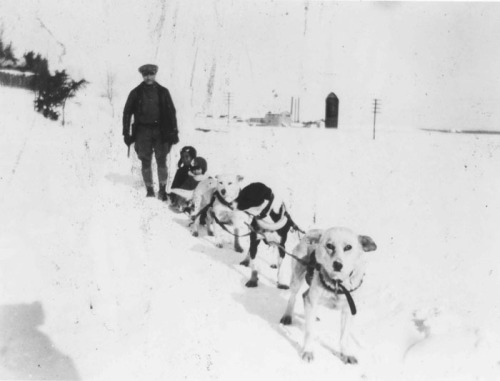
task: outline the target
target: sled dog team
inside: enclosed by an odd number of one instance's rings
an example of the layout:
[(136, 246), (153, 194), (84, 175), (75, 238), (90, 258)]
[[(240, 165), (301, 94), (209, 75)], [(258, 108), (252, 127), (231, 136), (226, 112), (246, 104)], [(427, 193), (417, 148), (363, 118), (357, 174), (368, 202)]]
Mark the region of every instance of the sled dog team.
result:
[(130, 92), (123, 111), (122, 128), (123, 138), (129, 152), (132, 144), (141, 162), (141, 170), (148, 197), (154, 197), (152, 163), (153, 153), (157, 164), (159, 188), (158, 197), (164, 201), (169, 200), (173, 209), (189, 213), (192, 220), (192, 234), (199, 236), (201, 226), (205, 225), (208, 234), (214, 236), (217, 246), (222, 247), (222, 229), (234, 236), (234, 250), (243, 252), (239, 238), (249, 230), (250, 242), (248, 253), (241, 264), (251, 267), (251, 275), (246, 287), (257, 287), (259, 278), (255, 260), (260, 241), (277, 246), (279, 251), (278, 270), (278, 287), (285, 289), (289, 286), (280, 280), (281, 262), (286, 254), (294, 257), (290, 299), (280, 323), (286, 325), (291, 324), (297, 294), (305, 281), (310, 286), (303, 295), (305, 318), (305, 334), (302, 358), (306, 361), (312, 361), (317, 309), (322, 304), (341, 310), (340, 344), (340, 360), (354, 365), (357, 361), (350, 346), (349, 333), (352, 318), (357, 312), (352, 294), (362, 285), (364, 274), (364, 253), (376, 250), (376, 245), (370, 237), (357, 234), (346, 228), (335, 227), (323, 230), (312, 230), (306, 233), (291, 253), (286, 252), (285, 246), (288, 234), (292, 229), (300, 231), (290, 215), (283, 201), (271, 188), (262, 183), (252, 183), (244, 187), (241, 186), (242, 176), (223, 174), (213, 177), (207, 177), (207, 161), (197, 155), (196, 149), (188, 146), (182, 149), (177, 171), (169, 194), (166, 189), (168, 175), (166, 158), (172, 147), (179, 142), (176, 112), (169, 90), (156, 82), (157, 65), (145, 64), (138, 68), (144, 80)]
[[(282, 281), (280, 273), (282, 260), (288, 254), (294, 257), (289, 302), (280, 322), (285, 325), (291, 324), (297, 294), (306, 281), (310, 288), (303, 294), (305, 317), (305, 334), (302, 358), (309, 362), (314, 359), (313, 350), (317, 310), (320, 305), (326, 305), (341, 311), (340, 344), (339, 358), (345, 363), (354, 364), (358, 362), (350, 347), (349, 332), (352, 318), (356, 313), (356, 308), (352, 294), (362, 285), (365, 269), (364, 253), (376, 250), (376, 244), (370, 237), (357, 234), (347, 228), (335, 227), (323, 230), (316, 229), (306, 232), (291, 253), (287, 252), (285, 246), (289, 232), (293, 230), (301, 231), (293, 220), (282, 199), (268, 186), (257, 181), (242, 187), (243, 177), (239, 175), (223, 174), (212, 177), (206, 176), (207, 164), (205, 159), (196, 156), (196, 150), (192, 147), (184, 147), (181, 151), (181, 159), (169, 195), (171, 207), (190, 216), (192, 234), (198, 237), (201, 233), (201, 227), (205, 226), (208, 235), (214, 237), (217, 246), (222, 247), (223, 234), (231, 234), (234, 238), (234, 251), (244, 252), (240, 242), (240, 237), (248, 235), (250, 241), (248, 253), (240, 264), (251, 268), (251, 275), (246, 287), (257, 287), (259, 278), (255, 261), (258, 247), (261, 241), (278, 247), (279, 257), (277, 266), (278, 274), (277, 288), (288, 289), (288, 285)], [(184, 184), (178, 179), (185, 175)]]

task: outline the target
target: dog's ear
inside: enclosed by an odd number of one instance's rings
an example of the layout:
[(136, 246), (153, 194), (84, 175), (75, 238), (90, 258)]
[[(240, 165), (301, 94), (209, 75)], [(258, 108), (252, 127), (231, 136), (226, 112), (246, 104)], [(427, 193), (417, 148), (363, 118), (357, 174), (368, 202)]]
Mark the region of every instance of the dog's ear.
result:
[(315, 229), (308, 231), (306, 235), (306, 238), (309, 245), (316, 244), (320, 242), (323, 232), (323, 230), (318, 229)]
[(236, 176), (238, 182), (240, 182), (245, 178), (243, 176), (239, 175)]
[(367, 252), (371, 251), (375, 251), (377, 248), (377, 246), (371, 237), (367, 236), (359, 235), (361, 236), (358, 236), (359, 241), (362, 247), (363, 251)]

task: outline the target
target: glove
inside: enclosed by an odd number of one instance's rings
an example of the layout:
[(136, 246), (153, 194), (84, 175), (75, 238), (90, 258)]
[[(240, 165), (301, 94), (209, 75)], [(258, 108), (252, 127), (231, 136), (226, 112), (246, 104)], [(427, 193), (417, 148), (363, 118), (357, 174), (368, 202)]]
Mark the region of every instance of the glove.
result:
[(135, 139), (132, 136), (128, 135), (124, 135), (124, 143), (128, 146), (129, 146), (133, 143)]
[(172, 132), (168, 132), (165, 137), (165, 142), (166, 142), (172, 145), (179, 143), (178, 132), (176, 131)]

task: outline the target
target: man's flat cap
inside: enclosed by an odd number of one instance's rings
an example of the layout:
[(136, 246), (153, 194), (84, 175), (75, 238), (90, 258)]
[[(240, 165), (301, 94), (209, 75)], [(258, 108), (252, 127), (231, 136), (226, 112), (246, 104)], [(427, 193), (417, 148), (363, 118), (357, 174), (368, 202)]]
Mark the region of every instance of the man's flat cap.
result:
[(158, 66), (153, 64), (147, 64), (140, 66), (139, 69), (138, 69), (141, 74), (156, 74), (158, 70)]

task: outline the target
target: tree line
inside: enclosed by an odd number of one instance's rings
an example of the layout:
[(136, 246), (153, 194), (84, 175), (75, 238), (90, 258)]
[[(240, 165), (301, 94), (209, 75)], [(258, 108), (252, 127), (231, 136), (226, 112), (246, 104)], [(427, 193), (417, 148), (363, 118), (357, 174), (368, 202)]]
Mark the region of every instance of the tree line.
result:
[(33, 90), (35, 95), (34, 106), (35, 110), (41, 113), (43, 116), (52, 120), (58, 120), (62, 112), (62, 124), (65, 125), (65, 108), (67, 100), (75, 96), (77, 92), (89, 83), (84, 79), (76, 81), (69, 76), (65, 70), (57, 71), (53, 74), (50, 72), (48, 60), (39, 54), (32, 51), (25, 53), (21, 60), (15, 57), (11, 43), (7, 44), (4, 43), (0, 33), (0, 69), (12, 69), (20, 71), (33, 73), (32, 79), (29, 87)]

